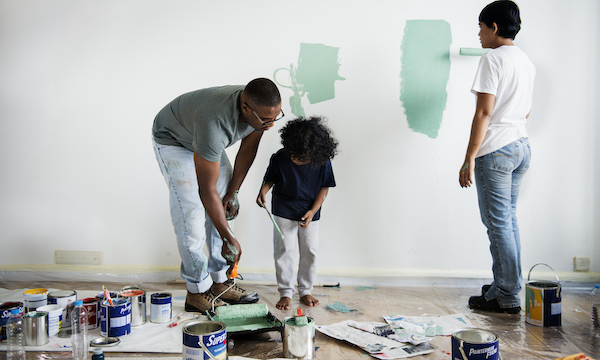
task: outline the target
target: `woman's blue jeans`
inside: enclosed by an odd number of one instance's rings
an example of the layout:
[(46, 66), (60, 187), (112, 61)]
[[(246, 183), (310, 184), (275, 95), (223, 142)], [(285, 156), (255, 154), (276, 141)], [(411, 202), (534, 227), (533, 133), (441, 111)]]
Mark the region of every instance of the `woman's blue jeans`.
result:
[(487, 229), (493, 261), (492, 267), (494, 279), (491, 287), (484, 295), (486, 300), (497, 299), (501, 307), (506, 308), (521, 306), (519, 294), (522, 282), (520, 237), (516, 213), (517, 200), (523, 177), (529, 167), (531, 152), (528, 138), (522, 138), (493, 152), (475, 159), (475, 174), (481, 217), (483, 222)]

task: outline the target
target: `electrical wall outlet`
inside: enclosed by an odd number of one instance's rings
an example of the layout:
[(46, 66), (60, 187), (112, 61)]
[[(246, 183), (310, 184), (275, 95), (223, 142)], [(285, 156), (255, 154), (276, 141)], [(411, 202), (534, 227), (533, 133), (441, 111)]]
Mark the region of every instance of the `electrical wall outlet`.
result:
[(77, 251), (59, 250), (55, 250), (55, 263), (58, 264), (88, 265), (101, 265), (103, 260), (104, 255), (103, 252), (97, 251)]
[(574, 257), (574, 271), (589, 271), (590, 267), (590, 258), (588, 257)]

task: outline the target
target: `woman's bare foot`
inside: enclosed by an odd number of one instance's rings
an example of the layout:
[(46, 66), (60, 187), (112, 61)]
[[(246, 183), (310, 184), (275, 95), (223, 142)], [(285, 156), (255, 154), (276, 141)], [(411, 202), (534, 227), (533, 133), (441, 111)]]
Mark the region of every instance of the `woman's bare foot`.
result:
[(276, 303), (276, 308), (280, 310), (288, 310), (290, 309), (291, 299), (288, 297), (281, 297), (277, 304)]
[(304, 296), (303, 297), (302, 295), (301, 300), (305, 305), (310, 306), (314, 306), (318, 305), (319, 301), (319, 300), (315, 298), (310, 294)]

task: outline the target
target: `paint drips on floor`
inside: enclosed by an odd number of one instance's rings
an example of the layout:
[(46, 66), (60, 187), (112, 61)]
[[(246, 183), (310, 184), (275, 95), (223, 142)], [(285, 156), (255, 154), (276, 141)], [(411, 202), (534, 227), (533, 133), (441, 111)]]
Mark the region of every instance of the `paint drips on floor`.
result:
[(402, 52), (401, 64), (402, 68), (400, 73), (401, 83), (400, 101), (402, 102), (410, 129), (416, 132), (422, 133), (432, 138), (437, 138), (442, 121), (443, 113), (446, 106), (447, 97), (446, 86), (449, 78), (450, 68), (449, 48), (452, 41), (449, 23), (443, 20), (408, 20), (405, 27), (403, 40), (401, 48)]

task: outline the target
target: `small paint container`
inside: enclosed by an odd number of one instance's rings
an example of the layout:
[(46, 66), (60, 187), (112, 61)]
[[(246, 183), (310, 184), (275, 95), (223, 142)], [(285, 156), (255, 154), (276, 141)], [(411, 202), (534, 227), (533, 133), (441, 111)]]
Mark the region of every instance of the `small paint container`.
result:
[(82, 300), (83, 306), (86, 310), (88, 317), (88, 329), (94, 329), (100, 327), (100, 301), (95, 298), (86, 298)]
[(155, 293), (151, 295), (151, 305), (150, 310), (151, 316), (150, 321), (154, 323), (163, 323), (171, 321), (172, 315), (172, 295), (169, 293)]
[(101, 301), (101, 313), (100, 334), (104, 337), (118, 337), (130, 334), (131, 330), (131, 303), (129, 298), (118, 298), (112, 299), (113, 305), (112, 305), (106, 300)]
[(61, 328), (62, 316), (62, 310), (63, 310), (61, 306), (56, 304), (52, 304), (43, 306), (37, 308), (37, 311), (43, 311), (48, 312), (48, 335), (53, 336), (58, 334)]
[(47, 298), (48, 304), (55, 304), (60, 305), (63, 309), (62, 322), (61, 329), (70, 329), (71, 325), (70, 315), (71, 311), (74, 306), (74, 303), (77, 299), (77, 294), (75, 290), (59, 290), (48, 293)]
[(496, 360), (500, 359), (499, 352), (499, 338), (497, 334), (487, 330), (473, 328), (475, 329), (463, 329), (454, 331), (451, 336), (452, 348), (452, 359), (465, 360)]
[[(526, 323), (538, 326), (561, 326), (561, 288), (560, 281), (556, 273), (551, 267), (545, 264), (540, 263), (533, 266), (530, 270), (528, 276), (528, 281), (526, 285)], [(544, 265), (551, 269), (556, 278), (556, 282), (552, 281), (530, 281), (531, 272), (537, 265)]]
[(22, 302), (5, 302), (0, 304), (0, 342), (6, 340), (7, 338), (6, 328), (6, 324), (11, 315), (11, 310), (15, 309), (19, 309), (19, 312), (22, 316), (24, 312), (24, 307)]
[(48, 313), (44, 311), (31, 311), (24, 315), (24, 325), (25, 341), (25, 345), (32, 346), (39, 346), (44, 345), (49, 342)]
[(47, 301), (48, 289), (39, 288), (37, 289), (30, 289), (25, 291), (23, 295), (24, 297), (24, 302), (25, 312), (34, 311), (39, 307), (47, 305)]
[(132, 310), (131, 311), (131, 326), (138, 326), (142, 325), (146, 323), (146, 294), (144, 290), (138, 289), (131, 289), (120, 292), (119, 296), (123, 298), (130, 298)]
[(183, 337), (182, 360), (197, 360), (212, 359), (223, 360), (227, 359), (227, 335), (225, 323), (214, 321), (194, 321), (183, 327)]
[(308, 322), (306, 325), (297, 326), (295, 317), (287, 317), (282, 322), (284, 327), (283, 336), (283, 348), (285, 357), (302, 360), (309, 360), (314, 358), (315, 320), (310, 317), (306, 317)]

